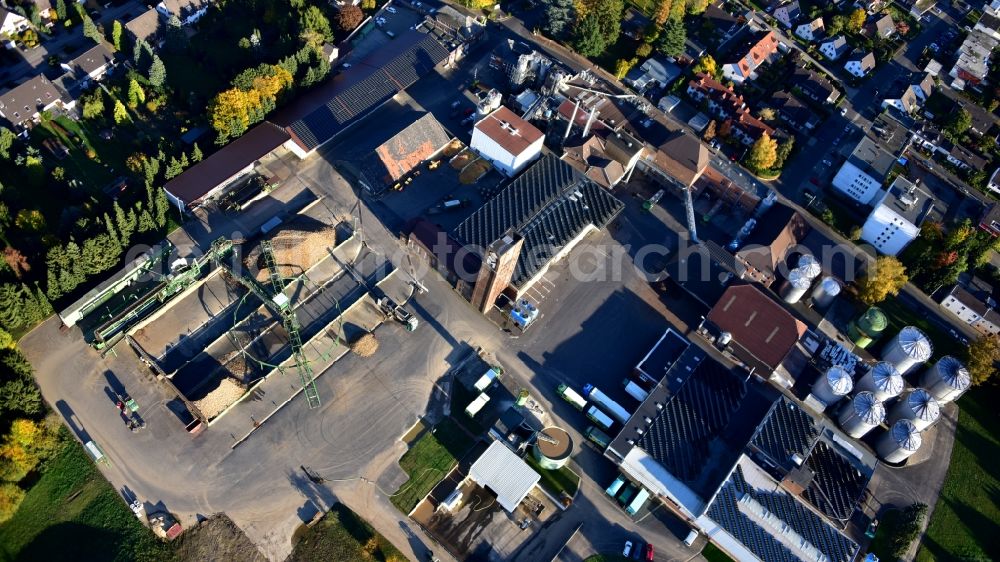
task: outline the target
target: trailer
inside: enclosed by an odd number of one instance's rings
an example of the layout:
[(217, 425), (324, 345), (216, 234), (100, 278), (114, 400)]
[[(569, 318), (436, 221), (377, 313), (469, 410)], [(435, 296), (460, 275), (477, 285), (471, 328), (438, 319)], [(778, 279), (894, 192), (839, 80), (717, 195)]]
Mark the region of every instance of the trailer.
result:
[(647, 502), (651, 494), (644, 488), (640, 488), (638, 493), (627, 506), (624, 511), (631, 515), (635, 515)]
[(629, 483), (617, 498), (617, 500), (623, 507), (629, 505), (633, 498), (635, 496), (639, 489), (635, 484)]
[(625, 482), (624, 476), (619, 475), (606, 490), (607, 495), (611, 496), (612, 498), (616, 496), (621, 489)]
[(586, 399), (567, 385), (563, 384), (560, 384), (557, 389), (558, 395), (577, 409), (581, 411), (586, 407), (587, 403)]
[(596, 425), (605, 430), (610, 429), (614, 422), (614, 420), (595, 406), (591, 406), (586, 413), (587, 417), (596, 424)]
[(611, 438), (601, 430), (593, 426), (589, 426), (585, 433), (585, 437), (597, 445), (602, 449), (606, 449), (611, 443)]
[(623, 379), (623, 385), (626, 392), (631, 396), (640, 402), (645, 401), (649, 394), (645, 389), (635, 382), (627, 378)]
[(598, 405), (615, 419), (624, 424), (631, 417), (631, 413), (605, 394), (595, 386), (591, 384), (584, 385), (584, 395), (592, 402)]

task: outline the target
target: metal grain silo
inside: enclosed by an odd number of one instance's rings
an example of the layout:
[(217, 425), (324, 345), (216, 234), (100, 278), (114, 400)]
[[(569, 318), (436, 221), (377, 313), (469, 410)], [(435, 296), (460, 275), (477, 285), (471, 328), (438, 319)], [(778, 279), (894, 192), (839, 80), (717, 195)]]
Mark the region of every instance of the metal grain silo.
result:
[(928, 337), (920, 330), (913, 326), (905, 326), (886, 346), (882, 353), (882, 359), (895, 365), (900, 374), (905, 374), (915, 366), (930, 359), (933, 347)]
[(871, 392), (861, 392), (855, 396), (851, 402), (845, 404), (838, 417), (839, 424), (844, 431), (853, 438), (857, 439), (862, 437), (869, 431), (883, 422), (885, 418), (885, 407)]
[(922, 438), (914, 423), (907, 419), (901, 419), (892, 425), (889, 431), (879, 437), (876, 444), (876, 450), (878, 454), (884, 461), (895, 464), (902, 462), (918, 450), (922, 443)]
[(959, 360), (952, 356), (944, 356), (924, 372), (920, 379), (920, 384), (940, 403), (945, 403), (953, 401), (960, 397), (971, 385), (971, 378), (967, 369)]
[(936, 399), (923, 388), (918, 388), (909, 392), (906, 396), (899, 400), (891, 410), (888, 421), (891, 426), (901, 419), (908, 419), (915, 425), (918, 431), (924, 431), (940, 417), (940, 408)]
[(819, 263), (813, 255), (809, 254), (802, 254), (797, 261), (797, 269), (801, 270), (806, 277), (813, 279), (817, 277), (822, 273), (822, 269)]
[(893, 364), (888, 362), (883, 361), (875, 364), (865, 375), (860, 378), (856, 387), (860, 391), (868, 391), (873, 393), (879, 400), (884, 402), (891, 398), (897, 396), (902, 392), (904, 385), (903, 379)]
[(841, 285), (834, 277), (828, 276), (823, 278), (820, 282), (814, 289), (811, 296), (814, 306), (820, 308), (825, 308), (832, 304), (833, 300), (841, 292)]
[(859, 318), (850, 324), (848, 334), (854, 343), (861, 348), (865, 348), (875, 340), (878, 339), (887, 326), (887, 319), (882, 311), (876, 307), (871, 307)]
[(811, 284), (811, 279), (804, 274), (800, 269), (793, 269), (789, 274), (787, 282), (784, 287), (782, 293), (782, 297), (785, 302), (792, 304), (797, 303), (808, 290)]
[(851, 392), (854, 386), (851, 374), (845, 369), (838, 365), (834, 365), (827, 370), (825, 374), (821, 375), (812, 387), (811, 394), (821, 402), (827, 406), (833, 405), (837, 402), (844, 396)]

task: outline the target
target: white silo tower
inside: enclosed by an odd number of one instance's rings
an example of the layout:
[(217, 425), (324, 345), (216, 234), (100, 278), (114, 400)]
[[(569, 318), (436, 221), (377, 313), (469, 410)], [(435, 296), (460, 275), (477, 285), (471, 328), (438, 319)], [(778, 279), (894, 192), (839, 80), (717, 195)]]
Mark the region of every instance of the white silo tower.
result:
[(825, 308), (832, 304), (834, 298), (841, 292), (841, 285), (834, 277), (828, 276), (823, 278), (820, 282), (814, 289), (811, 296), (815, 307), (821, 308)]
[(805, 276), (811, 280), (817, 277), (823, 272), (820, 264), (812, 254), (802, 254), (797, 261), (797, 269), (801, 270)]
[(895, 464), (902, 462), (918, 450), (922, 443), (922, 438), (914, 423), (907, 419), (901, 419), (892, 425), (889, 431), (880, 436), (876, 444), (876, 450), (878, 454), (884, 461)]
[(957, 400), (971, 385), (971, 378), (967, 369), (959, 360), (952, 356), (944, 356), (935, 364), (926, 370), (920, 379), (920, 384), (941, 404)]
[(872, 392), (879, 400), (884, 402), (900, 394), (904, 387), (904, 382), (902, 377), (892, 363), (883, 361), (877, 363), (863, 376), (859, 380), (856, 387), (859, 391), (865, 391)]
[(928, 337), (918, 328), (911, 326), (906, 326), (886, 346), (882, 353), (882, 359), (895, 365), (900, 374), (905, 374), (913, 367), (930, 359), (933, 349), (932, 345)]
[(812, 396), (817, 399), (826, 406), (832, 405), (839, 401), (842, 397), (850, 393), (854, 386), (851, 374), (844, 368), (838, 365), (833, 365), (824, 374), (819, 377), (812, 387), (811, 392)]
[(918, 388), (911, 391), (904, 397), (891, 409), (888, 422), (891, 426), (901, 419), (908, 419), (915, 425), (918, 431), (923, 431), (932, 425), (940, 417), (940, 408), (936, 399), (924, 389)]
[(847, 434), (856, 439), (863, 437), (866, 433), (883, 422), (885, 418), (885, 407), (871, 392), (861, 392), (855, 396), (851, 402), (845, 403), (838, 417), (839, 424)]
[(782, 292), (782, 298), (788, 303), (793, 304), (798, 302), (805, 294), (808, 290), (811, 284), (811, 279), (804, 274), (800, 269), (793, 269), (789, 274), (787, 282)]

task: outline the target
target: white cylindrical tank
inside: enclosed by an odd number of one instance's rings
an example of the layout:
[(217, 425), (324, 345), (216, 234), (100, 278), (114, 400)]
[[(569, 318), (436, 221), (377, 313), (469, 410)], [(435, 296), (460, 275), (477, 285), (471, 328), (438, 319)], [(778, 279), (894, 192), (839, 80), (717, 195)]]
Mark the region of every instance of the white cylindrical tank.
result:
[(952, 356), (944, 356), (939, 361), (924, 372), (920, 379), (920, 384), (941, 404), (953, 401), (960, 397), (971, 386), (971, 378), (967, 369), (959, 360)]
[(825, 308), (832, 304), (833, 300), (841, 292), (841, 285), (834, 277), (828, 276), (823, 278), (820, 282), (814, 289), (812, 293), (812, 298), (814, 306), (820, 308)]
[(872, 392), (879, 400), (884, 402), (898, 395), (902, 392), (904, 385), (903, 379), (893, 364), (888, 362), (883, 361), (875, 364), (865, 375), (860, 378), (856, 387), (860, 391), (865, 391)]
[(798, 302), (805, 294), (808, 290), (812, 280), (806, 276), (800, 269), (793, 269), (789, 274), (787, 282), (782, 292), (782, 298), (788, 303), (793, 304)]
[(915, 425), (918, 431), (923, 431), (932, 425), (940, 417), (940, 408), (936, 399), (923, 388), (918, 388), (911, 391), (904, 397), (891, 409), (888, 422), (891, 426), (901, 419), (908, 419)]
[(900, 374), (905, 374), (915, 366), (930, 359), (933, 349), (932, 345), (928, 337), (920, 330), (913, 326), (906, 326), (886, 346), (882, 353), (882, 359), (895, 365)]
[(851, 402), (845, 404), (838, 417), (839, 424), (846, 433), (856, 439), (863, 437), (869, 431), (883, 422), (885, 418), (885, 407), (871, 392), (861, 392), (855, 396)]
[(812, 254), (802, 254), (797, 261), (797, 268), (802, 271), (804, 275), (810, 279), (813, 279), (817, 277), (822, 273), (822, 269), (819, 263)]
[(564, 429), (556, 427), (547, 427), (538, 434), (534, 449), (534, 457), (541, 467), (548, 470), (555, 470), (560, 468), (568, 462), (573, 449), (572, 439)]
[(883, 460), (890, 463), (901, 463), (918, 450), (922, 443), (921, 436), (914, 423), (907, 419), (901, 419), (892, 425), (889, 431), (879, 437), (876, 444), (876, 451)]
[(844, 368), (838, 365), (834, 365), (827, 370), (825, 374), (821, 375), (811, 388), (811, 394), (823, 403), (828, 406), (832, 405), (839, 401), (842, 397), (850, 393), (854, 386), (851, 374)]

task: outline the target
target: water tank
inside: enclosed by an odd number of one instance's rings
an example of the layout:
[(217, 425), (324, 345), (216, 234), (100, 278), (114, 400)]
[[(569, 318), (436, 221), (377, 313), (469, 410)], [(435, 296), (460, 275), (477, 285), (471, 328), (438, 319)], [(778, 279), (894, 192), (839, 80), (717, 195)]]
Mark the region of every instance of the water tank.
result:
[(788, 303), (793, 304), (797, 302), (802, 298), (808, 290), (812, 280), (804, 274), (800, 269), (794, 269), (789, 273), (787, 282), (784, 286), (782, 292), (782, 298)]
[(891, 409), (888, 421), (891, 426), (901, 419), (908, 419), (915, 425), (918, 431), (924, 431), (940, 417), (940, 408), (936, 399), (923, 388), (918, 388), (911, 391)]
[(858, 391), (867, 391), (873, 393), (877, 399), (884, 402), (899, 395), (902, 391), (904, 386), (904, 382), (902, 377), (892, 363), (884, 362), (878, 362), (864, 376), (859, 379), (857, 386)]
[(573, 443), (569, 434), (563, 429), (556, 427), (547, 427), (537, 435), (534, 447), (534, 456), (540, 467), (549, 470), (559, 469), (567, 463), (573, 450)]
[(959, 360), (952, 356), (944, 356), (924, 372), (920, 379), (920, 384), (940, 403), (945, 403), (953, 401), (960, 397), (971, 385), (971, 378), (967, 369)]
[(884, 461), (896, 464), (904, 461), (919, 449), (922, 443), (922, 438), (914, 423), (907, 419), (900, 419), (892, 425), (889, 431), (878, 438), (876, 445), (876, 450), (878, 454)]
[(886, 346), (882, 353), (883, 360), (894, 364), (901, 374), (905, 374), (915, 366), (930, 359), (933, 349), (932, 345), (928, 337), (920, 330), (913, 326), (906, 326)]
[(871, 392), (861, 392), (856, 395), (851, 402), (845, 404), (838, 417), (839, 424), (850, 437), (857, 439), (863, 437), (866, 433), (883, 422), (885, 418), (885, 407)]
[(797, 269), (801, 270), (806, 277), (813, 279), (817, 277), (822, 273), (822, 269), (819, 263), (812, 254), (802, 254), (797, 261)]
[(883, 312), (878, 307), (871, 307), (859, 318), (850, 324), (848, 334), (856, 345), (864, 349), (880, 336), (887, 326), (887, 320)]
[(820, 282), (814, 289), (811, 296), (813, 301), (813, 305), (818, 308), (825, 308), (832, 304), (833, 300), (841, 292), (841, 285), (834, 277), (828, 276), (823, 278)]
[(827, 370), (825, 374), (820, 377), (812, 387), (811, 394), (827, 406), (832, 405), (840, 400), (844, 396), (851, 392), (854, 386), (851, 374), (844, 368), (838, 365), (834, 365)]

